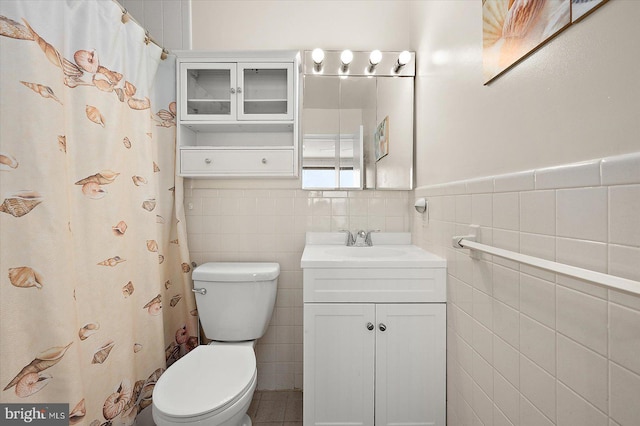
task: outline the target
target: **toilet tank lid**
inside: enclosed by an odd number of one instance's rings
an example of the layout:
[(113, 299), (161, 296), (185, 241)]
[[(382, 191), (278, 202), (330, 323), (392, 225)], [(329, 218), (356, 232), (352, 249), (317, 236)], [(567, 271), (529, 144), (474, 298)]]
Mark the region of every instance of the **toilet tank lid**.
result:
[(270, 281), (275, 279), (279, 276), (280, 268), (279, 263), (245, 262), (207, 262), (195, 268), (192, 274), (192, 280), (217, 282), (222, 281)]

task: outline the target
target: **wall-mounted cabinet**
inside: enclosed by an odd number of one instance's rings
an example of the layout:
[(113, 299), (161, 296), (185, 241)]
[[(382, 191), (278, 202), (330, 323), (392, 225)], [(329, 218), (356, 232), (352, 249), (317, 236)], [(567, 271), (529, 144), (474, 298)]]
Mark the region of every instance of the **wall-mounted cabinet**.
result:
[(178, 75), (178, 90), (177, 169), (179, 175), (190, 177), (296, 177), (298, 173), (298, 89), (300, 61), (298, 52), (289, 51), (281, 52), (208, 52), (184, 51), (178, 53), (177, 67)]

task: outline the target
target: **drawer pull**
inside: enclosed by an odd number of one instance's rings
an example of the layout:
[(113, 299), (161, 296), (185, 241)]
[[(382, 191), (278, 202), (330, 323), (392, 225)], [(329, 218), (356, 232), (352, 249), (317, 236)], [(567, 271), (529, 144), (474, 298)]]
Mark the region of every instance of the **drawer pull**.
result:
[(386, 325), (384, 323), (380, 323), (379, 326), (379, 330), (383, 332), (387, 329)]
[(262, 158), (261, 162), (263, 163), (261, 164), (266, 164), (267, 163), (267, 159), (266, 158)]
[(374, 329), (375, 327), (373, 323), (369, 322), (366, 324), (366, 328), (370, 331)]
[(212, 162), (211, 158), (205, 158), (205, 160), (204, 160), (206, 164), (210, 164)]

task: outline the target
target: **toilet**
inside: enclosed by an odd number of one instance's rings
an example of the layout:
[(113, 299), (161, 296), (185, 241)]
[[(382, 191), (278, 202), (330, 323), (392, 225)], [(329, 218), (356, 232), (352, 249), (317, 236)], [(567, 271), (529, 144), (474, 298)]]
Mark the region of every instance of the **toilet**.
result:
[(200, 345), (173, 364), (160, 378), (154, 387), (152, 411), (153, 418), (157, 426), (182, 425), (233, 426), (251, 426), (251, 421), (246, 413), (252, 400), (257, 380), (256, 359), (254, 349), (255, 341), (266, 332), (274, 307), (280, 268), (278, 263), (223, 263), (211, 262), (199, 266), (193, 271), (194, 291), (201, 325), (206, 337), (214, 341), (208, 345)]

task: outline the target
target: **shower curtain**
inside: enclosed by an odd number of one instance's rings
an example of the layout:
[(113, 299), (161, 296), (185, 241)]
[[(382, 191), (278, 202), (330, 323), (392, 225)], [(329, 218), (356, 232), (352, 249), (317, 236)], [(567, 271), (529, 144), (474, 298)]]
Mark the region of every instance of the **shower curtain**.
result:
[(161, 49), (145, 38), (145, 31), (132, 21), (123, 24), (121, 8), (111, 0), (53, 1), (0, 1), (0, 324), (0, 403), (68, 403), (70, 424), (132, 424), (140, 411), (150, 405), (153, 386), (166, 367), (197, 345), (197, 313), (191, 287), (182, 197), (182, 181), (175, 177), (175, 58), (161, 61)]

